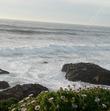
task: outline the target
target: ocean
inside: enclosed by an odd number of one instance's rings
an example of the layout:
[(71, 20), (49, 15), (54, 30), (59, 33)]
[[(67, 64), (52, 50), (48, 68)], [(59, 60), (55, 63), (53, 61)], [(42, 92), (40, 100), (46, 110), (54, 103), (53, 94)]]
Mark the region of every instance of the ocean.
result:
[(62, 67), (65, 63), (69, 63), (88, 62), (95, 63), (107, 69), (110, 69), (110, 27), (87, 26), (79, 25), (62, 24), (54, 23), (33, 22), (29, 21), (25, 21), (5, 20), (0, 20), (0, 68), (8, 71), (11, 73), (8, 75), (0, 75), (0, 81), (5, 80), (3, 81), (8, 81), (11, 86), (15, 86), (17, 84), (38, 83), (49, 88), (51, 90), (56, 90), (60, 88), (61, 87), (68, 87), (66, 86), (75, 84), (77, 89), (78, 88), (83, 86), (86, 84), (89, 86), (93, 86), (92, 85), (78, 81), (76, 82), (71, 82), (65, 79), (65, 73), (61, 72)]

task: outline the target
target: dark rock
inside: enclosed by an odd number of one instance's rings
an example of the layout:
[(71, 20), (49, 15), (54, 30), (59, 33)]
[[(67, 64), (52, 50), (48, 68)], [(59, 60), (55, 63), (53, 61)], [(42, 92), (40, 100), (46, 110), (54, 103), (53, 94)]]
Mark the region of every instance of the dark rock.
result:
[(5, 89), (9, 87), (10, 87), (8, 83), (9, 82), (4, 81), (0, 81), (0, 89)]
[(9, 72), (4, 70), (0, 69), (0, 74), (9, 74)]
[(42, 63), (46, 64), (49, 62), (45, 61)]
[(24, 99), (23, 98), (28, 96), (30, 94), (34, 94), (32, 95), (36, 96), (42, 91), (47, 91), (48, 89), (47, 88), (42, 86), (38, 84), (26, 84), (22, 85), (17, 85), (14, 87), (0, 92), (0, 100), (6, 100), (10, 98), (14, 98), (18, 100)]
[(62, 67), (62, 71), (65, 72), (66, 72), (66, 76), (65, 76), (68, 80), (73, 81), (81, 81), (90, 83), (95, 84), (97, 84), (110, 85), (110, 71), (103, 68), (95, 64), (89, 63), (78, 63), (74, 64), (70, 63), (71, 64), (66, 64)]

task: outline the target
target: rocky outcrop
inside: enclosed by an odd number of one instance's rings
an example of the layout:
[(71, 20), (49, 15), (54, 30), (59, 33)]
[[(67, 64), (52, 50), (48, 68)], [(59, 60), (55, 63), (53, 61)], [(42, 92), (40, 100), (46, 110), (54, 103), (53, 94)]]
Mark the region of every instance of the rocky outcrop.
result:
[(8, 83), (9, 82), (4, 81), (0, 81), (0, 89), (5, 89), (9, 87), (10, 87)]
[(42, 91), (47, 91), (48, 89), (47, 88), (42, 86), (38, 84), (26, 84), (22, 85), (17, 85), (14, 87), (0, 92), (0, 100), (6, 100), (10, 98), (14, 98), (18, 100), (24, 99), (22, 98), (29, 96), (27, 95), (34, 94), (32, 95), (36, 96)]
[(0, 69), (0, 74), (9, 74), (9, 72), (4, 70)]
[(89, 63), (78, 63), (74, 64), (70, 63), (71, 64), (67, 64), (63, 65), (62, 70), (64, 72), (66, 72), (66, 76), (65, 74), (66, 79), (70, 80), (71, 81), (81, 81), (90, 83), (95, 84), (97, 84), (110, 85), (110, 71), (103, 68), (95, 64)]

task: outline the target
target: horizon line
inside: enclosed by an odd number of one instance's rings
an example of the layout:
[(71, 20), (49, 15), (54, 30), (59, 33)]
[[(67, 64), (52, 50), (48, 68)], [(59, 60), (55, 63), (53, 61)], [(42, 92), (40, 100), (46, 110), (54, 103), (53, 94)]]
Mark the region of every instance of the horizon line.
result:
[(110, 28), (110, 26), (106, 25), (101, 25), (95, 24), (97, 25), (93, 24), (88, 24), (78, 23), (80, 24), (76, 23), (71, 23), (58, 21), (44, 21), (40, 20), (42, 21), (38, 20), (27, 19), (23, 19), (9, 18), (0, 18), (0, 20), (5, 20), (14, 21), (18, 21), (31, 22), (39, 22), (44, 23), (57, 24), (71, 25), (78, 25), (85, 26), (98, 27), (105, 27)]

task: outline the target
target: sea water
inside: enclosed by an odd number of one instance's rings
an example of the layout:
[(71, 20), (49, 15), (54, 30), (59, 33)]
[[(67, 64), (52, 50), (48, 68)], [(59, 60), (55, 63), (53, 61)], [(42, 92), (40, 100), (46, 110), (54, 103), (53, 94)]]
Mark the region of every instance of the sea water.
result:
[(69, 85), (75, 85), (77, 89), (78, 88), (84, 86), (85, 84), (88, 86), (92, 86), (92, 85), (79, 81), (75, 82), (71, 82), (65, 79), (65, 73), (61, 72), (62, 66), (67, 63), (89, 62), (98, 64), (99, 65), (107, 69), (110, 69), (110, 28), (108, 27), (89, 26), (64, 24), (52, 23), (32, 22), (30, 21), (0, 20), (0, 68), (8, 71), (11, 73), (8, 75), (0, 75), (0, 81), (4, 80), (8, 82), (12, 86), (19, 84), (34, 83), (38, 83), (52, 90), (55, 90), (60, 88), (61, 87), (66, 87)]

